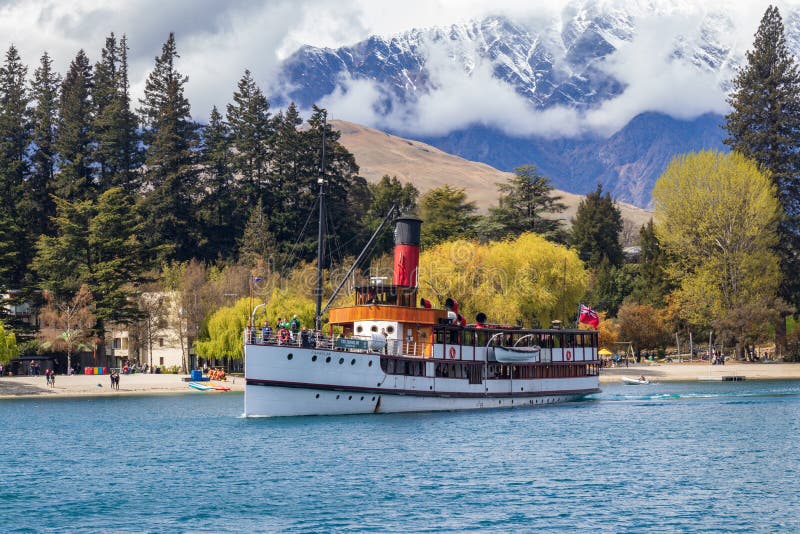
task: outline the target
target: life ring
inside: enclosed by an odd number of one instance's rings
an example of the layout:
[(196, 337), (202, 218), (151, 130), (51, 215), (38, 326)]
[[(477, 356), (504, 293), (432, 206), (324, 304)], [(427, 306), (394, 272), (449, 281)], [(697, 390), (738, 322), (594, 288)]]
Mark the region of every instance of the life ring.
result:
[(571, 360), (571, 356), (572, 356), (570, 351), (568, 349), (566, 352), (566, 357), (567, 361)]
[(285, 343), (289, 341), (290, 339), (290, 334), (288, 329), (284, 328), (282, 328), (279, 332), (279, 340), (281, 343)]
[(456, 351), (455, 347), (450, 347), (449, 352), (449, 356), (452, 360), (453, 359), (456, 357)]

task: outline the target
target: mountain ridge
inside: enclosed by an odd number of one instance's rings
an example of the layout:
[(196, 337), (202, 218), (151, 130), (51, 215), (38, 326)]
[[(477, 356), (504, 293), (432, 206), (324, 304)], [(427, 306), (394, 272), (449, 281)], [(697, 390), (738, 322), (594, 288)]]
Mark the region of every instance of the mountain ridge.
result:
[[(450, 153), (506, 171), (531, 162), (544, 171), (559, 189), (583, 194), (600, 183), (618, 199), (643, 207), (650, 206), (652, 186), (674, 155), (704, 149), (725, 150), (719, 113), (681, 112), (681, 119), (662, 111), (641, 111), (608, 135), (580, 132), (542, 135), (530, 124), (527, 133), (511, 132), (506, 123), (475, 120), (440, 133), (416, 131), (402, 117), (414, 117), (413, 106), (448, 86), (447, 68), (473, 78), (489, 68), (491, 79), (513, 90), (534, 111), (568, 110), (580, 114), (597, 112), (605, 104), (625, 93), (628, 83), (612, 67), (614, 55), (648, 30), (640, 20), (660, 16), (674, 24), (677, 16), (692, 21), (665, 45), (670, 63), (682, 65), (701, 76), (716, 78), (720, 92), (727, 86), (733, 68), (744, 60), (736, 42), (735, 21), (722, 5), (701, 9), (679, 2), (629, 0), (618, 2), (579, 0), (568, 3), (558, 14), (537, 23), (524, 23), (499, 15), (462, 23), (410, 30), (386, 37), (374, 35), (355, 44), (334, 49), (303, 46), (283, 62), (278, 86), (291, 88), (274, 99), (279, 105), (291, 100), (306, 108), (335, 95), (348, 95), (356, 83), (369, 84), (371, 97), (362, 101), (374, 114), (377, 128), (404, 137), (412, 137)], [(800, 48), (800, 18), (796, 9), (786, 13), (787, 42), (792, 50)], [(348, 117), (337, 113), (334, 105), (331, 116)]]
[[(332, 127), (341, 133), (340, 143), (354, 155), (359, 166), (361, 175), (369, 182), (375, 183), (385, 175), (396, 176), (400, 181), (413, 183), (423, 194), (434, 188), (447, 184), (465, 190), (469, 199), (475, 202), (480, 211), (484, 212), (497, 204), (499, 194), (497, 184), (506, 181), (513, 174), (498, 170), (484, 163), (471, 161), (442, 151), (419, 141), (400, 137), (348, 121), (331, 120)], [(652, 212), (623, 202), (617, 202), (623, 217), (635, 231), (652, 217)], [(582, 195), (556, 190), (554, 194), (561, 196), (568, 209), (558, 217), (566, 222), (574, 217)]]

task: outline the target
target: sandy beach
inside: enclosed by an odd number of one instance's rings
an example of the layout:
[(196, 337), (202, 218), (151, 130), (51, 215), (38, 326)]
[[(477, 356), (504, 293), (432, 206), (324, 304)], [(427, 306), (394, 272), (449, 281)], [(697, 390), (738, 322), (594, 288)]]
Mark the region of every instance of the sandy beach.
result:
[(695, 381), (706, 378), (721, 378), (727, 376), (741, 376), (748, 380), (800, 380), (800, 363), (727, 363), (723, 365), (710, 365), (706, 362), (690, 363), (679, 363), (651, 364), (646, 363), (632, 364), (628, 367), (622, 366), (602, 369), (600, 379), (601, 383), (610, 383), (619, 382), (624, 375), (636, 378), (642, 375), (655, 382), (680, 381)]
[[(34, 397), (49, 398), (170, 394), (205, 394), (190, 388), (182, 375), (163, 375), (134, 374), (121, 376), (119, 391), (112, 390), (109, 375), (93, 375), (57, 376), (55, 388), (47, 387), (45, 377), (0, 377), (0, 399)], [(800, 380), (800, 363), (733, 363), (722, 366), (712, 366), (705, 363), (684, 363), (650, 364), (641, 363), (623, 367), (604, 368), (601, 372), (600, 383), (618, 383), (623, 376), (638, 377), (642, 375), (655, 382), (679, 381), (694, 381), (707, 377), (742, 376), (747, 380)], [(232, 392), (244, 390), (244, 380), (240, 377), (229, 377), (224, 384), (230, 387)]]
[[(54, 388), (47, 387), (45, 376), (33, 377), (24, 376), (16, 377), (0, 377), (0, 399), (31, 397), (53, 398), (74, 397), (172, 394), (184, 393), (209, 394), (192, 389), (183, 381), (184, 375), (166, 374), (133, 374), (129, 375), (121, 375), (119, 390), (112, 390), (109, 375), (92, 375), (56, 376)], [(230, 377), (223, 383), (234, 391), (244, 391), (244, 379), (235, 377)]]

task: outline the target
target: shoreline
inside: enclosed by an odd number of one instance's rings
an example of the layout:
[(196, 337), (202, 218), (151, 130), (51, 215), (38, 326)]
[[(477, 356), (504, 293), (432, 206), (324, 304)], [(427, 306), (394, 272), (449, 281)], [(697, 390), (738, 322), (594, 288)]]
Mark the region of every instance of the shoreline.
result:
[[(109, 375), (89, 375), (57, 376), (55, 389), (48, 387), (44, 376), (32, 377), (28, 376), (0, 377), (0, 400), (25, 399), (48, 399), (144, 396), (220, 393), (226, 392), (203, 392), (190, 388), (182, 375), (121, 374), (120, 391), (111, 389)], [(602, 369), (599, 377), (600, 385), (620, 383), (623, 376), (637, 377), (642, 375), (654, 382), (690, 382), (702, 379), (720, 379), (726, 376), (742, 376), (746, 381), (779, 380), (800, 380), (800, 363), (745, 363), (739, 362), (716, 366), (703, 362), (685, 363), (646, 363), (632, 364), (628, 367), (611, 367)], [(223, 384), (231, 388), (231, 392), (244, 392), (244, 382), (243, 377), (231, 377)]]
[[(54, 388), (47, 387), (45, 376), (20, 376), (0, 378), (0, 400), (40, 398), (45, 399), (84, 398), (125, 396), (152, 396), (194, 393), (198, 394), (209, 393), (226, 393), (224, 392), (202, 392), (189, 387), (188, 382), (183, 381), (184, 376), (177, 374), (142, 374), (120, 375), (120, 390), (115, 390), (111, 388), (109, 375), (57, 375)], [(240, 377), (230, 377), (223, 384), (231, 388), (231, 392), (240, 392), (244, 390), (244, 380)]]
[(777, 380), (800, 380), (800, 363), (746, 363), (742, 362), (728, 363), (724, 365), (711, 365), (706, 362), (658, 363), (645, 363), (631, 364), (627, 368), (623, 366), (603, 368), (600, 373), (600, 384), (620, 383), (623, 376), (637, 378), (642, 375), (654, 382), (688, 382), (705, 380), (720, 380), (724, 377), (739, 376), (748, 381)]

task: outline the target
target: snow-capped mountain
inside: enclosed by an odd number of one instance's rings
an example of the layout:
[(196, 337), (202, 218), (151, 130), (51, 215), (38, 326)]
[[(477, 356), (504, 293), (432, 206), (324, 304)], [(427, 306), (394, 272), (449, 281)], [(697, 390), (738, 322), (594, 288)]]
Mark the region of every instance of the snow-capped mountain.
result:
[[(304, 107), (345, 97), (360, 83), (372, 88), (362, 105), (371, 107), (371, 126), (413, 137), (460, 156), (506, 170), (533, 162), (561, 189), (584, 194), (600, 182), (618, 199), (644, 206), (649, 204), (652, 185), (672, 157), (679, 153), (706, 148), (723, 149), (724, 132), (720, 127), (730, 80), (751, 42), (760, 14), (743, 29), (743, 24), (725, 4), (709, 9), (678, 0), (577, 0), (556, 13), (516, 21), (500, 15), (450, 26), (415, 29), (389, 37), (374, 36), (351, 46), (334, 49), (303, 47), (285, 61), (281, 73), (284, 101), (291, 99)], [(509, 90), (509, 99), (522, 101), (531, 113), (518, 122), (491, 116), (502, 112), (496, 102), (483, 117), (477, 111), (449, 127), (425, 123), (433, 105), (423, 106), (437, 94), (446, 94), (454, 80), (473, 80), (466, 88), (478, 91), (491, 86), (486, 98), (503, 99), (502, 86)], [(784, 13), (789, 48), (800, 51), (800, 16), (795, 11)], [(692, 89), (696, 79), (706, 84)]]

